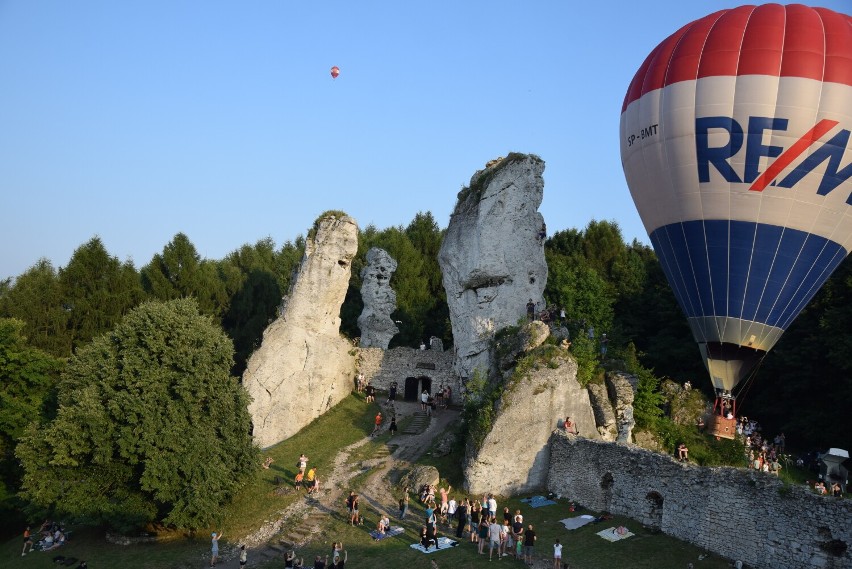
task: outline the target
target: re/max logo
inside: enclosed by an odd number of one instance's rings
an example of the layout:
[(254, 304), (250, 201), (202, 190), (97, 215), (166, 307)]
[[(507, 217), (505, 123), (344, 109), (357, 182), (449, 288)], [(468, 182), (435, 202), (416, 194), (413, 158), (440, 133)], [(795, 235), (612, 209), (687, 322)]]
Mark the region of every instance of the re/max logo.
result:
[[(763, 143), (765, 131), (787, 131), (788, 118), (749, 116), (747, 134), (737, 121), (730, 117), (714, 116), (696, 118), (695, 134), (698, 176), (701, 183), (709, 182), (711, 164), (726, 181), (734, 183), (751, 183), (750, 191), (761, 191), (776, 180), (777, 176), (807, 149), (815, 144), (839, 123), (828, 119), (821, 120), (787, 149)], [(817, 191), (817, 195), (826, 195), (852, 176), (852, 163), (840, 168), (842, 159), (850, 138), (850, 130), (842, 129), (818, 147), (795, 168), (775, 185), (785, 188), (792, 187), (824, 162), (828, 162)], [(745, 143), (745, 166), (741, 177), (727, 161), (739, 152)], [(720, 131), (728, 132), (728, 143), (722, 146), (710, 147), (709, 142), (711, 133), (715, 134)], [(763, 174), (758, 170), (761, 157), (775, 158)], [(845, 202), (852, 205), (852, 192)]]

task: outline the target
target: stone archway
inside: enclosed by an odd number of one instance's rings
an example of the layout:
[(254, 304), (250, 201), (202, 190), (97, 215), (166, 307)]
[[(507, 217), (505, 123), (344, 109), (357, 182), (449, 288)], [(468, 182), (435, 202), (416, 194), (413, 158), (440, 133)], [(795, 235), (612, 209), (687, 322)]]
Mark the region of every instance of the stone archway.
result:
[(419, 376), (415, 377), (407, 377), (405, 381), (404, 396), (404, 400), (420, 402), (420, 395), (424, 389), (430, 393), (432, 392), (432, 381), (430, 377), (426, 376)]
[(664, 499), (662, 495), (655, 491), (651, 491), (646, 496), (646, 507), (644, 524), (654, 530), (660, 531), (662, 528), (662, 523), (664, 503)]

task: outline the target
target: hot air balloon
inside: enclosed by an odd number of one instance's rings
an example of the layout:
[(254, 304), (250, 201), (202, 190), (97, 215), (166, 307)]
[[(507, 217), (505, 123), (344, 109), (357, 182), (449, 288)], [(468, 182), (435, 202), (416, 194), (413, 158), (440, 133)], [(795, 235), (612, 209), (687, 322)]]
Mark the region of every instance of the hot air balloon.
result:
[(333, 79), (335, 79), (339, 76), (340, 72), (340, 70), (338, 66), (334, 66), (330, 68), (330, 73)]
[(622, 164), (632, 196), (669, 283), (688, 321), (716, 391), (715, 435), (732, 438), (736, 411), (736, 385), (748, 376), (852, 248), (852, 152), (849, 142), (852, 125), (852, 17), (825, 9), (794, 5), (771, 4), (722, 10), (688, 24), (660, 43), (647, 57), (630, 84), (622, 108), (620, 127)]

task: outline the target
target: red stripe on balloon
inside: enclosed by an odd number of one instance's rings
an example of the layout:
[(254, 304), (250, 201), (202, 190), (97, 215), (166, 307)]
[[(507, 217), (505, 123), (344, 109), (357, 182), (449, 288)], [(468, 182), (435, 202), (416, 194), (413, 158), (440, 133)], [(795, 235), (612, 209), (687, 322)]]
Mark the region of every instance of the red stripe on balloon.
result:
[(773, 162), (762, 175), (757, 178), (749, 189), (751, 191), (761, 191), (775, 179), (777, 175), (810, 146), (837, 125), (838, 121), (823, 119), (792, 145)]
[(778, 77), (798, 77), (852, 86), (852, 17), (823, 8), (812, 8), (800, 5), (767, 4), (760, 6), (744, 6), (711, 14), (684, 26), (659, 44), (645, 60), (632, 80), (625, 97), (622, 110), (647, 93), (678, 82), (716, 76), (764, 75)]

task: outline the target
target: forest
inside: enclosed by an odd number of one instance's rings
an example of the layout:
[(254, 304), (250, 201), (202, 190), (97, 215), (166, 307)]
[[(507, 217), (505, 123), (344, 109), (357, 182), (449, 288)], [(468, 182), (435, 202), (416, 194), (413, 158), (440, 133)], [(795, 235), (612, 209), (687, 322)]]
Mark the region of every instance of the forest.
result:
[[(254, 463), (247, 413), (239, 379), (266, 326), (273, 321), (304, 253), (304, 236), (278, 246), (269, 238), (241, 246), (220, 260), (202, 258), (188, 236), (178, 232), (148, 263), (139, 268), (112, 255), (98, 236), (79, 246), (63, 268), (43, 258), (19, 276), (0, 282), (0, 490), (0, 508), (5, 512), (43, 512), (64, 492), (66, 510), (95, 522), (130, 528), (151, 518), (182, 527), (204, 527), (222, 504), (182, 499), (179, 489), (201, 469), (218, 482), (219, 501), (233, 495), (242, 472), (236, 465)], [(544, 245), (549, 274), (545, 295), (546, 305), (564, 309), (574, 335), (576, 353), (597, 357), (576, 332), (589, 327), (608, 335), (610, 353), (629, 352), (656, 378), (690, 383), (711, 395), (710, 383), (698, 350), (651, 247), (636, 241), (626, 243), (616, 222), (592, 220), (584, 229), (567, 229), (551, 234)], [(759, 420), (767, 433), (785, 432), (789, 447), (799, 452), (852, 447), (852, 430), (849, 426), (852, 372), (852, 265), (848, 257), (740, 389), (739, 412)], [(360, 335), (356, 321), (362, 309), (360, 272), (370, 247), (383, 247), (399, 264), (390, 284), (397, 293), (397, 310), (392, 317), (402, 324), (390, 346), (417, 346), (422, 339), (437, 335), (448, 348), (453, 341), (437, 257), (444, 233), (430, 212), (420, 212), (406, 225), (381, 229), (371, 226), (361, 229), (347, 297), (341, 309), (342, 333), (353, 339)], [(63, 487), (72, 475), (79, 479), (72, 491)], [(20, 520), (20, 514), (4, 516), (8, 523)], [(213, 436), (221, 443), (213, 446), (203, 443)], [(177, 461), (186, 471), (173, 470)]]

